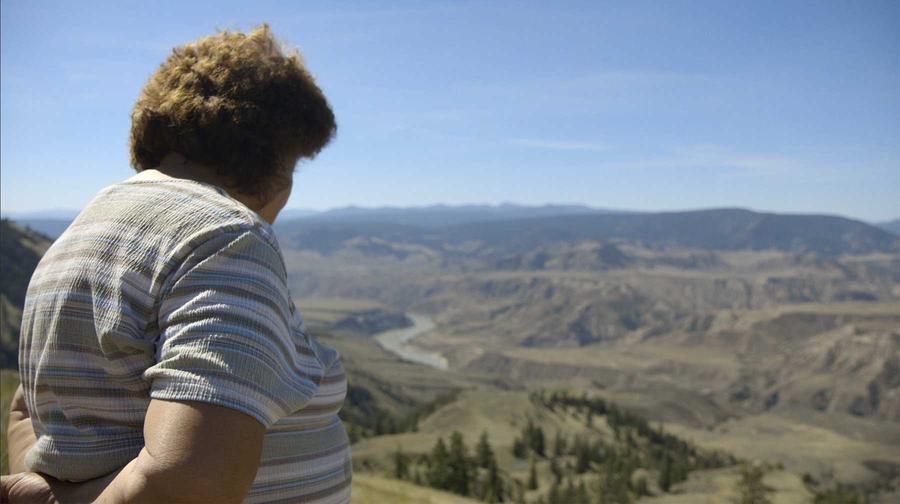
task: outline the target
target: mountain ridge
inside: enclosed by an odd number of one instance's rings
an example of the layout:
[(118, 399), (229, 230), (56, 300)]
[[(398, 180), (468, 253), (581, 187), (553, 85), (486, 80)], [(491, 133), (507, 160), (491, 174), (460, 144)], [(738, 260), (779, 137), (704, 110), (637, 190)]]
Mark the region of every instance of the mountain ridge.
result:
[[(900, 252), (900, 236), (881, 226), (840, 216), (817, 214), (784, 214), (736, 208), (723, 208), (649, 213), (606, 210), (576, 205), (550, 205), (532, 207), (509, 204), (505, 206), (448, 206), (436, 205), (427, 207), (362, 209), (352, 207), (280, 220), (274, 226), (281, 238), (298, 243), (318, 243), (317, 248), (326, 251), (355, 236), (403, 241), (419, 244), (480, 242), (485, 246), (514, 251), (530, 250), (537, 246), (568, 241), (596, 241), (623, 240), (653, 247), (683, 247), (711, 250), (776, 250), (797, 253), (812, 253), (829, 256)], [(55, 239), (71, 222), (55, 219), (22, 219), (19, 223)]]
[(875, 223), (875, 225), (895, 235), (900, 236), (900, 218), (898, 218), (893, 220)]
[(808, 214), (775, 214), (736, 208), (725, 208), (677, 212), (647, 213), (598, 213), (555, 215), (503, 220), (499, 219), (467, 222), (426, 228), (388, 218), (374, 218), (370, 215), (336, 221), (309, 219), (297, 219), (276, 223), (275, 228), (280, 237), (290, 242), (306, 244), (326, 252), (344, 241), (359, 236), (428, 245), (442, 242), (457, 244), (477, 242), (484, 246), (514, 251), (530, 250), (551, 243), (621, 239), (655, 247), (673, 246), (712, 250), (776, 250), (797, 253), (814, 253), (828, 256), (900, 252), (900, 237), (864, 222), (836, 216)]
[[(324, 232), (329, 235), (356, 233), (361, 235), (384, 237), (383, 232), (409, 239), (418, 234), (431, 234), (433, 238), (455, 241), (480, 240), (488, 242), (506, 241), (506, 248), (515, 243), (522, 248), (531, 248), (538, 243), (551, 243), (563, 240), (596, 240), (625, 239), (655, 246), (684, 246), (717, 250), (775, 250), (818, 253), (826, 255), (861, 254), (874, 252), (895, 253), (900, 251), (900, 235), (891, 226), (900, 224), (900, 220), (877, 224), (873, 224), (837, 215), (764, 212), (735, 207), (657, 212), (644, 212), (605, 209), (579, 205), (553, 204), (534, 206), (506, 203), (499, 205), (436, 205), (413, 207), (345, 207), (321, 212), (303, 209), (285, 209), (275, 228), (286, 233), (304, 230)], [(59, 236), (72, 220), (52, 217), (57, 210), (22, 215), (14, 220), (52, 238)]]
[(21, 319), (21, 312), (30, 278), (40, 259), (51, 243), (50, 239), (41, 234), (20, 226), (4, 218), (0, 222), (0, 368), (16, 367), (18, 360), (18, 342)]

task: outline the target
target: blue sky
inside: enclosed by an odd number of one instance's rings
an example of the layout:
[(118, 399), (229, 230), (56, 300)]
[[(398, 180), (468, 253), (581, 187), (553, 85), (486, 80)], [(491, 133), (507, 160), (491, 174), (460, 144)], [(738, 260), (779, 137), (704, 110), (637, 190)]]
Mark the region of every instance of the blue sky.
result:
[(300, 48), (335, 110), (339, 125), (338, 137), (316, 160), (301, 165), (288, 207), (324, 209), (354, 204), (362, 206), (482, 203), (580, 203), (609, 208), (653, 210), (738, 206), (770, 211), (839, 214), (867, 220), (900, 218), (900, 2), (683, 1), (559, 2), (51, 2), (2, 0), (0, 35), (0, 167), (2, 212), (83, 207), (100, 188), (131, 175), (126, 145), (130, 111), (139, 89), (173, 47), (222, 28), (247, 29), (265, 20), (282, 39)]

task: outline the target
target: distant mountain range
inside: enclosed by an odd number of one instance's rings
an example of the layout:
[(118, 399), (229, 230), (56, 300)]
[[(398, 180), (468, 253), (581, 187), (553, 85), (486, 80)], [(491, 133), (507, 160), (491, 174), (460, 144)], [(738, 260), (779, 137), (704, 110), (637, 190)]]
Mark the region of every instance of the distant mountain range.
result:
[[(482, 218), (459, 222), (436, 210), (415, 213), (409, 218), (397, 218), (402, 212), (359, 212), (356, 218), (316, 218), (278, 222), (275, 226), (280, 238), (295, 247), (315, 249), (326, 253), (340, 247), (342, 243), (357, 236), (433, 246), (438, 243), (480, 243), (484, 246), (516, 252), (554, 243), (619, 239), (653, 247), (670, 246), (712, 250), (771, 250), (828, 255), (881, 253), (900, 253), (900, 237), (867, 223), (836, 216), (775, 214), (739, 209), (713, 209), (696, 211), (653, 213), (612, 213), (600, 211), (584, 211), (579, 213), (540, 215), (518, 211), (519, 218)], [(449, 224), (425, 226), (411, 223), (427, 217), (431, 223), (442, 221)], [(455, 212), (451, 217), (458, 217), (463, 212)]]
[[(568, 215), (616, 213), (623, 214), (632, 212), (593, 208), (583, 205), (554, 205), (530, 206), (506, 203), (498, 205), (436, 205), (417, 207), (384, 207), (368, 208), (352, 206), (323, 211), (297, 208), (284, 209), (279, 216), (279, 224), (300, 219), (317, 222), (344, 223), (377, 222), (398, 224), (428, 228), (433, 228), (474, 222)], [(9, 213), (4, 216), (54, 238), (59, 236), (77, 215), (78, 210), (55, 209), (44, 211)]]
[(53, 239), (55, 239), (61, 235), (74, 219), (74, 217), (62, 219), (44, 218), (24, 218), (20, 219), (14, 218), (13, 221), (22, 226)]
[(80, 211), (79, 209), (63, 208), (56, 208), (52, 209), (23, 212), (3, 212), (3, 218), (16, 221), (31, 220), (65, 220), (70, 221), (74, 219)]
[(469, 223), (573, 215), (620, 214), (633, 213), (623, 211), (593, 208), (583, 205), (556, 205), (528, 206), (506, 203), (499, 205), (463, 205), (459, 206), (437, 205), (418, 207), (388, 207), (372, 208), (350, 207), (336, 209), (308, 216), (308, 220), (319, 222), (381, 222), (429, 228), (436, 228)]
[[(355, 235), (421, 243), (478, 241), (491, 246), (512, 250), (526, 250), (542, 244), (572, 241), (621, 239), (649, 246), (673, 246), (715, 250), (772, 250), (829, 255), (900, 252), (900, 219), (876, 225), (837, 216), (780, 214), (730, 208), (674, 212), (635, 212), (601, 209), (580, 205), (555, 205), (533, 206), (504, 204), (496, 206), (482, 205), (360, 208), (348, 207), (321, 212), (301, 209), (286, 209), (275, 226), (281, 238), (327, 252)], [(68, 215), (64, 209), (28, 214), (13, 214), (17, 222), (52, 238), (59, 236), (72, 220), (50, 217)]]
[[(629, 211), (602, 209), (579, 204), (569, 204), (523, 205), (511, 203), (502, 203), (498, 205), (448, 205), (442, 204), (408, 207), (365, 207), (353, 206), (341, 207), (328, 210), (319, 210), (300, 208), (287, 208), (281, 211), (279, 218), (283, 221), (300, 218), (313, 218), (325, 220), (364, 219), (372, 218), (382, 220), (415, 221), (418, 225), (431, 226), (474, 221), (587, 213), (635, 213)], [(73, 220), (80, 210), (59, 208), (26, 212), (4, 212), (3, 217), (16, 221), (45, 220)]]
[(800, 253), (812, 252), (825, 255), (862, 254), (875, 252), (900, 253), (900, 238), (870, 224), (841, 217), (818, 215), (797, 215), (764, 213), (741, 209), (714, 209), (697, 211), (644, 214), (561, 216), (525, 220), (514, 223), (497, 222), (472, 224), (454, 228), (448, 233), (458, 241), (481, 240), (503, 243), (508, 247), (527, 249), (550, 242), (620, 239), (630, 240), (651, 246), (674, 246), (714, 250), (777, 250)]
[(900, 237), (900, 218), (891, 221), (881, 222), (876, 224), (877, 226), (894, 234)]

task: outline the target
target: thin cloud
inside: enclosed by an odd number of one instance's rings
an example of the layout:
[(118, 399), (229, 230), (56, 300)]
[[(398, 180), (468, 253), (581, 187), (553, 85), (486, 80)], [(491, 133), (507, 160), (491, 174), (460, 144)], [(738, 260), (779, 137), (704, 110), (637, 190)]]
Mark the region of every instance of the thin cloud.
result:
[(809, 164), (802, 160), (790, 157), (739, 153), (723, 147), (711, 145), (693, 145), (674, 149), (671, 153), (659, 156), (602, 163), (604, 167), (627, 169), (717, 169), (732, 170), (746, 173), (763, 174), (769, 174), (782, 173), (806, 168)]
[(521, 138), (510, 139), (510, 143), (515, 145), (529, 148), (553, 150), (572, 151), (605, 151), (611, 148), (608, 144), (600, 142), (565, 141), (555, 140), (535, 139)]
[[(623, 96), (637, 95), (642, 99), (647, 100), (647, 90), (694, 88), (716, 82), (717, 76), (699, 73), (675, 72), (643, 70), (626, 70), (622, 69), (587, 73), (580, 75), (561, 78), (547, 77), (538, 77), (528, 80), (520, 80), (507, 82), (471, 83), (458, 86), (460, 92), (493, 99), (527, 99), (533, 102), (542, 103), (546, 101), (558, 102), (575, 99), (578, 101), (603, 102), (607, 99), (621, 100)], [(612, 94), (614, 98), (606, 98)]]

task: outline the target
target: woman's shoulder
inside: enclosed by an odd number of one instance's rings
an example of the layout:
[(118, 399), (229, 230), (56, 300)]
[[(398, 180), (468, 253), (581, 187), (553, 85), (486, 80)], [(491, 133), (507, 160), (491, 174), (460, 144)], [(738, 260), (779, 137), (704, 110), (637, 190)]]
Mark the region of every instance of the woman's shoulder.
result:
[(172, 178), (156, 178), (136, 176), (103, 188), (75, 221), (83, 226), (101, 223), (108, 229), (127, 234), (140, 233), (143, 237), (154, 238), (172, 243), (186, 244), (225, 233), (248, 231), (259, 235), (277, 249), (277, 242), (270, 224), (243, 204), (229, 196), (225, 190), (212, 184), (188, 179)]
[(133, 178), (104, 187), (55, 242), (49, 255), (70, 256), (77, 253), (93, 257), (105, 257), (108, 263), (120, 264), (140, 273), (152, 283), (169, 283), (168, 279), (186, 263), (207, 254), (216, 254), (220, 248), (241, 247), (247, 251), (241, 256), (250, 256), (269, 265), (280, 275), (285, 275), (281, 251), (270, 225), (241, 203), (233, 199), (222, 189), (212, 185), (185, 179), (151, 180)]

